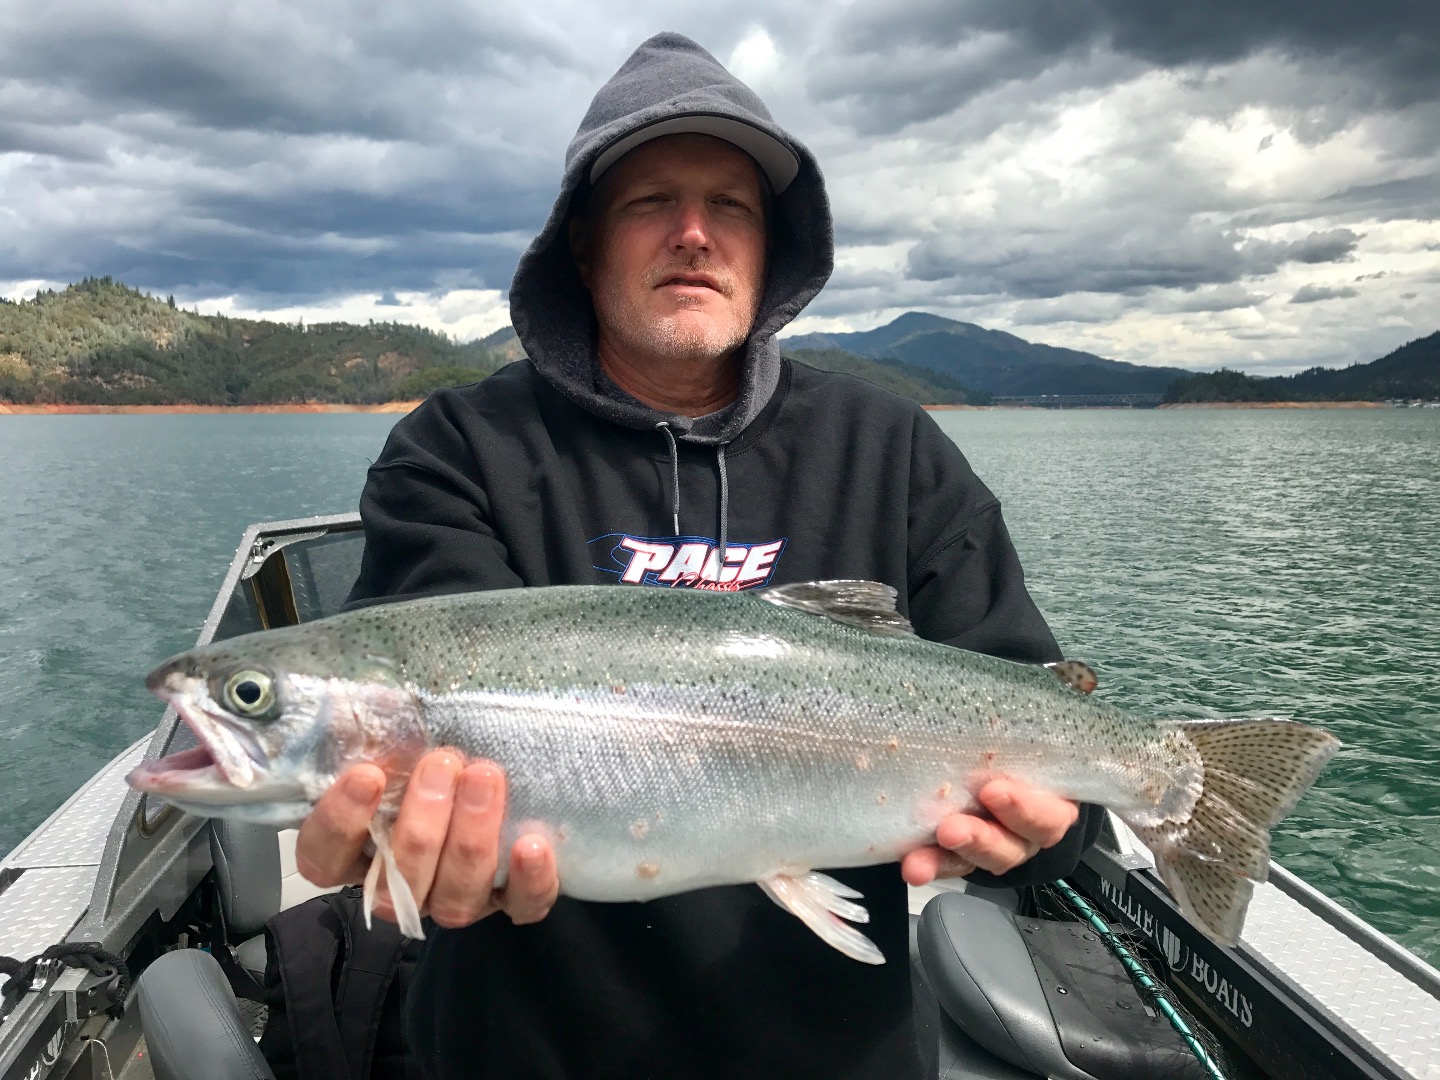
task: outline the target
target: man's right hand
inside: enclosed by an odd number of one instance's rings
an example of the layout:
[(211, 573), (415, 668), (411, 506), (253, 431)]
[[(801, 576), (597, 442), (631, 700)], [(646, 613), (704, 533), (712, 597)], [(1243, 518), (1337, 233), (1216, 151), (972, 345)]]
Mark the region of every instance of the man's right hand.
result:
[[(390, 839), (398, 867), (413, 891), (421, 913), (445, 928), (462, 928), (503, 909), (517, 925), (543, 920), (559, 894), (554, 852), (546, 838), (531, 833), (517, 839), (509, 854), (509, 876), (505, 890), (493, 889), (506, 796), (505, 777), (499, 767), (488, 761), (465, 762), (459, 753), (441, 748), (422, 757), (407, 787)], [(320, 799), (300, 829), (295, 852), (299, 873), (317, 886), (330, 887), (363, 881), (371, 859), (362, 853), (386, 783), (384, 771), (372, 764), (359, 764), (344, 772)], [(394, 922), (394, 908), (382, 874), (374, 911), (381, 917)]]

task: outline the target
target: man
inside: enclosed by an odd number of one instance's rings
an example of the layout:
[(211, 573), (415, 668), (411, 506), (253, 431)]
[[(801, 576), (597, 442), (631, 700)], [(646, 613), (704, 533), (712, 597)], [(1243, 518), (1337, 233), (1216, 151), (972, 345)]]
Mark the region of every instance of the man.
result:
[[(518, 267), (510, 296), (513, 322), (529, 358), (475, 385), (437, 393), (396, 427), (361, 496), (368, 544), (353, 603), (465, 590), (583, 583), (740, 589), (823, 578), (870, 578), (892, 584), (921, 635), (950, 644), (1036, 662), (1059, 659), (1056, 643), (1029, 598), (996, 501), (924, 411), (863, 381), (782, 361), (774, 337), (822, 287), (833, 266), (832, 228), (822, 178), (810, 152), (773, 123), (761, 102), (692, 41), (667, 33), (646, 41), (597, 96), (571, 145), (556, 208)], [(829, 949), (752, 885), (704, 890), (645, 904), (594, 904), (559, 898), (555, 851), (535, 834), (496, 852), (505, 781), (496, 766), (440, 751), (425, 758), (411, 783), (392, 837), (398, 862), (434, 924), (411, 989), (407, 1021), (412, 1045), (430, 1077), (918, 1077), (908, 966), (905, 880), (920, 884), (942, 873), (1004, 874), (1010, 884), (1051, 879), (1072, 869), (1098, 815), (1003, 779), (979, 793), (989, 815), (956, 814), (940, 825), (936, 846), (912, 853), (903, 864), (837, 872), (865, 895), (873, 919), (865, 931), (891, 962), (870, 968)], [(366, 867), (361, 847), (385, 777), (364, 765), (343, 776), (304, 825), (296, 852), (303, 873), (323, 885), (358, 879)], [(509, 859), (508, 887), (492, 897), (489, 886), (498, 859)]]

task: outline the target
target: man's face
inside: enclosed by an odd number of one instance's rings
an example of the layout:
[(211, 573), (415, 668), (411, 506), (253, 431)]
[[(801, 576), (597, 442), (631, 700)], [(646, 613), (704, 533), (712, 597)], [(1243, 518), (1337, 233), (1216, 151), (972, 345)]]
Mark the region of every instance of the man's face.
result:
[(570, 239), (583, 282), (591, 293), (602, 335), (629, 352), (666, 360), (712, 360), (732, 352), (748, 338), (765, 282), (766, 227), (760, 175), (752, 159), (733, 145), (708, 135), (682, 134), (657, 138), (634, 149), (608, 170), (596, 186), (584, 220), (574, 223)]

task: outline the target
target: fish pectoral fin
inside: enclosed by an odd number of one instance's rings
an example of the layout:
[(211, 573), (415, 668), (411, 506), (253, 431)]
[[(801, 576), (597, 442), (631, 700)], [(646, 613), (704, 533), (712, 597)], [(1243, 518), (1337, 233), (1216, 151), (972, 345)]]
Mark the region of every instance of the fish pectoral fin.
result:
[(367, 929), (371, 927), (373, 908), (382, 870), (389, 889), (399, 928), (406, 937), (422, 941), (425, 937), (417, 902), (408, 883), (398, 869), (390, 840), (390, 823), (377, 817), (370, 822), (369, 830), (375, 849), (375, 853), (366, 876), (363, 892), (363, 908)]
[(869, 922), (869, 911), (849, 898), (859, 898), (861, 893), (828, 876), (814, 871), (803, 875), (775, 874), (756, 883), (777, 904), (797, 917), (824, 941), (846, 955), (862, 962), (877, 965), (885, 963), (885, 955), (866, 937), (841, 919), (859, 923)]
[(1085, 662), (1074, 660), (1065, 660), (1044, 664), (1062, 683), (1085, 694), (1093, 692), (1098, 684), (1098, 679), (1094, 671)]
[(897, 610), (898, 593), (893, 587), (883, 583), (863, 580), (830, 580), (789, 584), (760, 590), (755, 594), (761, 599), (778, 606), (791, 608), (880, 634), (895, 636), (913, 636), (915, 632), (910, 621)]

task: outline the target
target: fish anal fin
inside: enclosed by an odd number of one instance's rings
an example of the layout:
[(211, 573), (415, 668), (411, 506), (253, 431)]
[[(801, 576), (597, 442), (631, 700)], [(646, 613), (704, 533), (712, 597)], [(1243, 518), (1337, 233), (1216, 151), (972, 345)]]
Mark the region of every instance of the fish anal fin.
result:
[(893, 587), (879, 582), (860, 580), (830, 580), (789, 584), (757, 591), (757, 597), (773, 604), (828, 618), (844, 624), (881, 634), (896, 636), (914, 636), (914, 630), (908, 619), (899, 613), (897, 606), (898, 593)]
[(1083, 662), (1075, 660), (1064, 660), (1044, 665), (1062, 682), (1073, 689), (1086, 694), (1093, 692), (1098, 684), (1098, 679), (1093, 669)]
[(858, 896), (854, 890), (823, 874), (811, 873), (805, 875), (775, 874), (756, 883), (778, 905), (796, 916), (825, 942), (851, 958), (873, 965), (885, 964), (884, 955), (868, 938), (841, 919), (847, 919), (853, 922), (868, 922), (868, 911), (847, 897)]
[(370, 822), (369, 832), (376, 851), (366, 877), (363, 893), (363, 907), (367, 928), (370, 928), (376, 893), (382, 870), (395, 912), (397, 923), (402, 934), (412, 939), (423, 940), (425, 936), (417, 903), (412, 890), (396, 864), (390, 838), (390, 822), (378, 816)]

